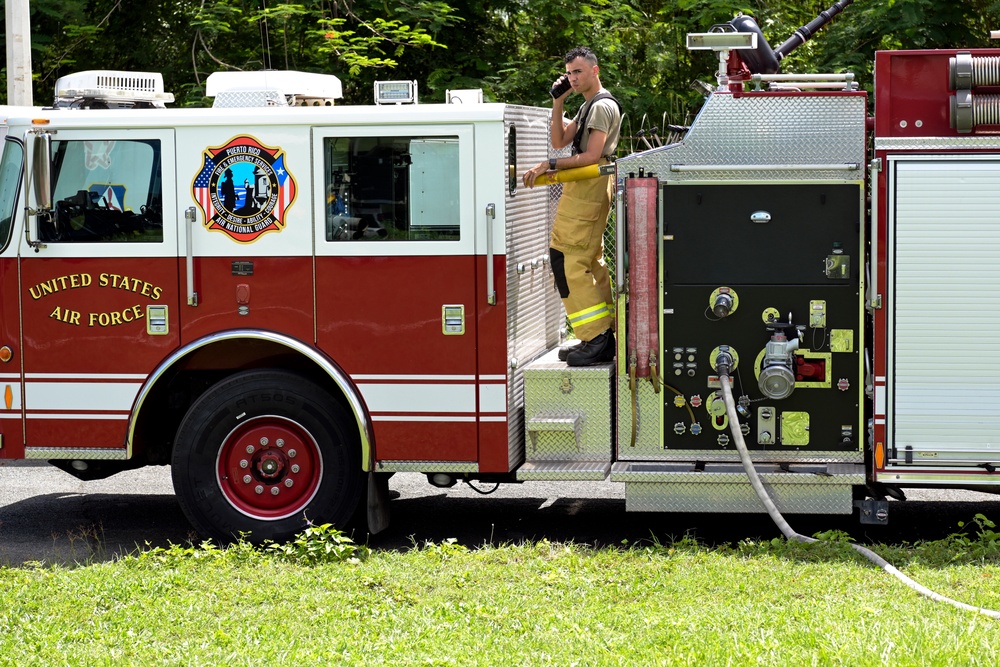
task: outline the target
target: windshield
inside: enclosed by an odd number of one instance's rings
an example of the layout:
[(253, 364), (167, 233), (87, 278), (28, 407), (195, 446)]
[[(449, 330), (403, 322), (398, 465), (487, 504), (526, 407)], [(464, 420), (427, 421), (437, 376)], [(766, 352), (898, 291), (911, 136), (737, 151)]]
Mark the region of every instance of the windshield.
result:
[(23, 148), (18, 141), (8, 138), (4, 143), (4, 147), (0, 161), (0, 251), (6, 248), (10, 241), (13, 217), (22, 178), (23, 156)]

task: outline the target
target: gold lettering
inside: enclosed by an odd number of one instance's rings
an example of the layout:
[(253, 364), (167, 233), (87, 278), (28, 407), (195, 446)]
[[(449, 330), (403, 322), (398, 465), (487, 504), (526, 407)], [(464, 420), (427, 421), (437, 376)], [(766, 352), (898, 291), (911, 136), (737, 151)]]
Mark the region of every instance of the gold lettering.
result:
[(159, 300), (163, 291), (162, 290), (159, 286), (153, 288), (153, 292), (152, 297), (153, 300)]
[(29, 287), (29, 292), (34, 301), (46, 296), (61, 291), (89, 286), (92, 281), (90, 274), (82, 273), (56, 277)]
[(52, 311), (49, 317), (72, 325), (79, 326), (81, 313), (70, 309), (64, 309), (58, 306)]
[(128, 323), (143, 318), (140, 305), (135, 305), (122, 311), (121, 316), (124, 322)]
[(105, 273), (101, 273), (99, 277), (99, 286), (104, 287), (108, 286), (109, 278), (109, 274)]
[(143, 282), (143, 286), (141, 292), (142, 296), (150, 296), (152, 285), (147, 282)]
[[(93, 327), (97, 326), (102, 327), (116, 326), (136, 321), (144, 318), (141, 305), (137, 304), (119, 311), (94, 313), (92, 312), (88, 314), (88, 326)], [(75, 319), (79, 320), (79, 313)]]

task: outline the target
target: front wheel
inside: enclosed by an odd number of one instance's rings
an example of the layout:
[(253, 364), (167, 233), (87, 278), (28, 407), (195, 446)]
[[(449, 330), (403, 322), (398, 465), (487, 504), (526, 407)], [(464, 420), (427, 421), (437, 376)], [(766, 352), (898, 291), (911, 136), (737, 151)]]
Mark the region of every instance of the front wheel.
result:
[(362, 477), (358, 431), (344, 408), (319, 386), (297, 374), (274, 370), (255, 370), (236, 373), (210, 388), (192, 404), (179, 426), (172, 459), (172, 479), (182, 510), (200, 533), (224, 542), (244, 536), (254, 543), (288, 540), (310, 523), (330, 523), (342, 528), (355, 514), (361, 497)]

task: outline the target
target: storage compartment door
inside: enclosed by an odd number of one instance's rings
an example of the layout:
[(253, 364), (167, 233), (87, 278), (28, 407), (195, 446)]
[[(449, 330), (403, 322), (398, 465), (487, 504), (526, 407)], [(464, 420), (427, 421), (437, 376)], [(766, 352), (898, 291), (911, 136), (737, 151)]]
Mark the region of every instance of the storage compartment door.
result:
[(888, 345), (888, 425), (891, 448), (889, 463), (976, 466), (1000, 456), (1000, 354), (1000, 223), (1000, 160), (969, 157), (935, 158), (931, 159), (890, 159)]

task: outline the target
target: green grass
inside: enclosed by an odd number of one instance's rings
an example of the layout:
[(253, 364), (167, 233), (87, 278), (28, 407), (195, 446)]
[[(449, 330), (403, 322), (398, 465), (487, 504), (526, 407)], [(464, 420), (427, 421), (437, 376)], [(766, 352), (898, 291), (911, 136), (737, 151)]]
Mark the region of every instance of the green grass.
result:
[[(243, 543), (224, 549), (208, 545), (149, 550), (116, 561), (76, 567), (0, 568), (0, 665), (17, 665), (561, 665), (997, 665), (1000, 661), (1000, 622), (925, 599), (857, 556), (839, 537), (816, 545), (789, 544), (781, 540), (708, 548), (686, 538), (674, 544), (623, 545), (618, 550), (544, 542), (468, 549), (453, 543), (417, 545), (405, 552), (372, 552), (320, 527), (291, 545), (260, 550)], [(918, 581), (948, 596), (990, 608), (1000, 608), (1000, 548), (994, 532), (980, 525), (980, 533), (933, 543), (878, 549), (883, 555)]]

